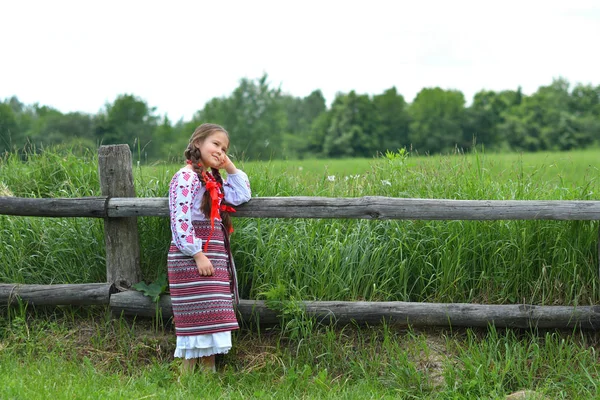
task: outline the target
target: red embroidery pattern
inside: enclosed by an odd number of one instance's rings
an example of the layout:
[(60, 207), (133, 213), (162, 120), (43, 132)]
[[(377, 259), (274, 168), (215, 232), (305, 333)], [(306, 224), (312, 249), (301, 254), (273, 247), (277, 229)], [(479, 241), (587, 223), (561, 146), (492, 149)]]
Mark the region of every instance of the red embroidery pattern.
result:
[[(228, 239), (220, 223), (214, 231), (212, 240), (206, 254), (215, 269), (215, 274), (211, 276), (201, 276), (193, 259), (181, 253), (173, 242), (170, 247), (168, 257), (168, 274), (176, 334), (180, 336), (185, 336), (220, 332), (234, 330), (239, 328), (233, 306), (232, 292), (235, 276), (233, 262), (227, 247)], [(209, 221), (194, 221), (193, 227), (195, 236), (205, 240), (212, 229)]]

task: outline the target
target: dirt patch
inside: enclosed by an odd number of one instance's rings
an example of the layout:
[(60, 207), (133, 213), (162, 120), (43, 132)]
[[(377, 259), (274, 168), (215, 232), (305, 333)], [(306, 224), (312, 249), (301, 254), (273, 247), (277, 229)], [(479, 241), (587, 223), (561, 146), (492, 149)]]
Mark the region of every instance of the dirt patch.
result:
[(543, 400), (547, 399), (546, 397), (539, 393), (531, 390), (520, 390), (522, 391), (515, 392), (511, 394), (506, 397), (506, 400)]
[(430, 380), (434, 388), (439, 388), (445, 384), (443, 373), (445, 364), (447, 364), (449, 360), (447, 352), (445, 338), (441, 336), (429, 335), (424, 338), (429, 351), (423, 355), (423, 366), (429, 374)]

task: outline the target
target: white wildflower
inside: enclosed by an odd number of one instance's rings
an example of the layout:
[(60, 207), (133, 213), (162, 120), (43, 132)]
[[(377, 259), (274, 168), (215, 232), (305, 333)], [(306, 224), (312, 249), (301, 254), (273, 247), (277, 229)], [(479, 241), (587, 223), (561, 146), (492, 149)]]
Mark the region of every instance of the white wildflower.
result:
[(388, 180), (383, 180), (381, 181), (382, 185), (384, 185), (391, 186), (391, 182)]
[(301, 167), (300, 165), (298, 168), (299, 171), (302, 171), (303, 169), (302, 165)]
[(333, 175), (329, 176), (327, 176), (327, 180), (331, 182), (335, 181), (335, 176)]
[(356, 175), (351, 176), (353, 175), (350, 176), (354, 179), (355, 179), (355, 180), (360, 178), (360, 174), (356, 174)]
[(346, 182), (349, 178), (348, 176), (345, 176), (344, 180), (345, 179)]

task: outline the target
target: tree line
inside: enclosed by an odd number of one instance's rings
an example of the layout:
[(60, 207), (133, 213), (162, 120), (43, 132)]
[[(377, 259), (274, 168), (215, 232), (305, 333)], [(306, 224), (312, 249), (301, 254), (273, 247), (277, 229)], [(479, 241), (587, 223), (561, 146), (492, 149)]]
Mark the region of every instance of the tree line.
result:
[(322, 157), (370, 157), (386, 151), (406, 148), (419, 154), (452, 152), (456, 149), (466, 150), (477, 144), (493, 151), (517, 151), (568, 150), (600, 144), (600, 86), (578, 84), (571, 89), (568, 80), (559, 78), (528, 96), (523, 94), (520, 88), (498, 92), (483, 90), (475, 94), (472, 103), (467, 107), (463, 93), (457, 90), (445, 90), (438, 87), (422, 89), (410, 104), (394, 87), (374, 96), (354, 92), (338, 93), (329, 108), (321, 91), (317, 89), (305, 97), (294, 97), (271, 85), (265, 75), (256, 79), (241, 79), (238, 87), (227, 97), (213, 98), (188, 121), (173, 122), (166, 116), (161, 116), (144, 100), (132, 94), (122, 94), (95, 114), (72, 112), (64, 114), (51, 107), (37, 104), (26, 105), (13, 96), (0, 102), (0, 153), (43, 148), (56, 145), (94, 149), (101, 144), (127, 143), (138, 160), (178, 160), (194, 128), (202, 122), (214, 122), (222, 125), (233, 135), (232, 150), (236, 156), (251, 159)]

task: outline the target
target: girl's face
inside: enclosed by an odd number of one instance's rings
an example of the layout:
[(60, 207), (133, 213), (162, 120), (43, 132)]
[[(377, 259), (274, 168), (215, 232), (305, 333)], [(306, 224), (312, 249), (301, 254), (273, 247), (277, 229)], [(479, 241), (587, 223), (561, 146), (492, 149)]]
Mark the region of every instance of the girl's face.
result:
[(225, 161), (226, 157), (226, 153), (229, 145), (228, 135), (221, 131), (217, 131), (204, 139), (204, 140), (199, 147), (202, 159), (201, 161), (205, 167), (209, 167), (217, 169), (221, 167)]

